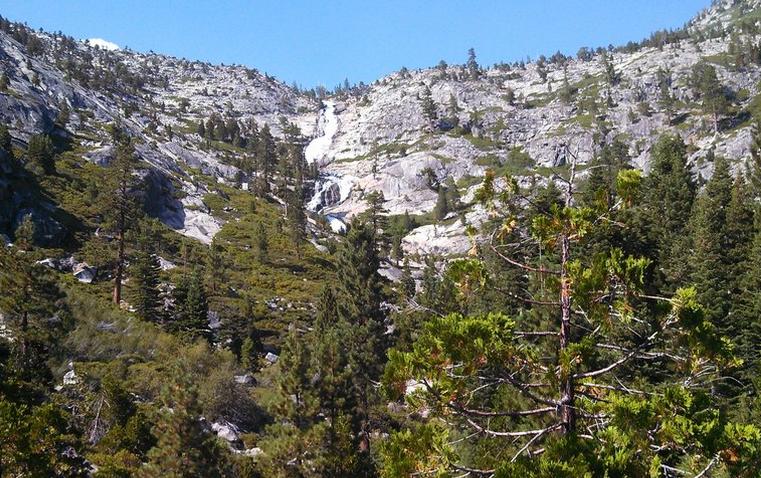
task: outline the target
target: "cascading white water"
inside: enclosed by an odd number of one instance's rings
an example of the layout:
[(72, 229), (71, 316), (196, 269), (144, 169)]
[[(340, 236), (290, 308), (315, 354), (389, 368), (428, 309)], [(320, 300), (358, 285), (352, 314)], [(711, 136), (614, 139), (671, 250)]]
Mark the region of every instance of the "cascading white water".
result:
[(318, 122), (318, 131), (322, 133), (308, 144), (304, 152), (306, 160), (309, 164), (316, 162), (321, 165), (326, 163), (326, 157), (338, 130), (338, 118), (335, 113), (335, 103), (331, 101), (324, 101), (325, 109), (321, 110)]
[[(321, 110), (318, 122), (318, 130), (321, 134), (311, 141), (306, 147), (304, 152), (306, 161), (310, 164), (315, 163), (320, 166), (328, 164), (331, 158), (327, 157), (338, 129), (338, 118), (335, 112), (335, 103), (331, 101), (325, 101), (325, 108)], [(347, 199), (350, 193), (352, 185), (351, 180), (331, 174), (326, 174), (320, 176), (315, 182), (313, 196), (307, 204), (307, 209), (314, 212), (319, 212), (325, 207), (341, 203)], [(332, 230), (337, 233), (345, 231), (346, 225), (341, 219), (333, 215), (327, 214), (327, 218)]]

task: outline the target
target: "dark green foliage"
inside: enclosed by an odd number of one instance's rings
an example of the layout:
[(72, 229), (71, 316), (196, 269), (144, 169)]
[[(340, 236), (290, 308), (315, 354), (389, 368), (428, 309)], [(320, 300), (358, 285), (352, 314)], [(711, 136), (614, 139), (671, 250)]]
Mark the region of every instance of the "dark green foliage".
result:
[(148, 452), (148, 462), (138, 471), (138, 476), (148, 478), (170, 477), (174, 478), (189, 477), (232, 477), (230, 463), (222, 444), (212, 435), (205, 432), (202, 428), (200, 420), (201, 411), (199, 406), (197, 386), (190, 381), (187, 371), (177, 369), (173, 382), (166, 385), (162, 398), (165, 408), (161, 411), (153, 431), (157, 439), (156, 445)]
[(259, 261), (263, 263), (267, 260), (267, 255), (269, 244), (267, 233), (262, 222), (258, 221), (256, 224), (255, 235), (256, 233), (256, 240), (257, 256)]
[(437, 107), (435, 102), (434, 102), (430, 88), (426, 86), (421, 97), (421, 106), (423, 115), (431, 124), (436, 121), (437, 117)]
[(757, 118), (753, 121), (751, 133), (752, 133), (750, 148), (751, 158), (750, 164), (747, 165), (747, 174), (749, 179), (750, 197), (757, 201), (761, 200), (761, 119)]
[(714, 66), (707, 63), (698, 63), (693, 68), (692, 75), (690, 79), (691, 84), (701, 100), (704, 112), (712, 116), (715, 131), (718, 132), (719, 128), (719, 121), (720, 117), (726, 114), (730, 105), (724, 87), (719, 80)]
[(672, 75), (669, 70), (665, 70), (659, 67), (656, 78), (658, 85), (660, 97), (659, 98), (659, 103), (666, 113), (669, 120), (673, 114), (676, 102), (676, 100), (672, 92)]
[(70, 119), (70, 110), (68, 104), (64, 102), (60, 106), (56, 117), (55, 124), (58, 128), (65, 129)]
[(35, 225), (31, 214), (26, 214), (14, 233), (16, 246), (25, 250), (29, 250), (33, 248), (35, 243)]
[(600, 57), (604, 75), (605, 80), (609, 87), (615, 86), (619, 83), (620, 79), (620, 75), (616, 71), (611, 58), (607, 52), (603, 52)]
[(452, 128), (455, 128), (459, 127), (459, 114), (461, 110), (456, 97), (452, 93), (451, 95), (446, 110), (447, 116), (447, 120)]
[(728, 265), (732, 279), (733, 291), (736, 291), (736, 287), (741, 277), (747, 273), (746, 259), (749, 257), (754, 234), (754, 213), (752, 199), (749, 194), (748, 186), (742, 174), (738, 174), (735, 178), (733, 183), (730, 202), (727, 206), (726, 213), (725, 243), (727, 250)]
[(46, 363), (52, 348), (51, 343), (62, 327), (66, 312), (60, 305), (61, 292), (43, 267), (34, 263), (27, 253), (2, 246), (0, 254), (0, 310), (4, 317), (4, 323), (14, 338), (10, 348), (12, 356), (12, 375), (17, 381), (38, 385), (46, 383), (50, 380), (50, 372)]
[(12, 142), (12, 138), (6, 126), (0, 123), (0, 153), (6, 157), (11, 158), (13, 157)]
[(277, 405), (278, 415), (291, 423), (299, 430), (305, 430), (312, 422), (316, 414), (317, 401), (311, 382), (310, 368), (311, 364), (311, 351), (295, 329), (291, 329), (285, 341), (279, 361), (280, 373), (276, 380), (276, 388), (279, 393), (280, 401)]
[(693, 238), (694, 255), (691, 261), (694, 268), (690, 279), (697, 287), (699, 300), (707, 306), (707, 317), (715, 324), (720, 325), (721, 333), (728, 333), (726, 319), (730, 306), (731, 280), (733, 276), (729, 257), (730, 251), (727, 242), (727, 232), (728, 226), (726, 214), (732, 195), (732, 179), (729, 173), (728, 164), (724, 158), (717, 157), (714, 162), (714, 172), (704, 191), (699, 196), (695, 205), (691, 227)]
[(287, 190), (287, 216), (289, 236), (296, 250), (297, 256), (301, 258), (302, 249), (302, 245), (306, 236), (306, 216), (304, 206), (302, 190), (299, 184), (294, 191)]
[(436, 204), (434, 210), (434, 215), (437, 221), (441, 221), (446, 218), (449, 213), (449, 202), (447, 198), (446, 190), (444, 186), (439, 186)]
[(163, 308), (159, 290), (160, 280), (160, 264), (149, 237), (144, 236), (138, 242), (138, 247), (130, 263), (129, 272), (132, 287), (131, 302), (137, 316), (144, 320), (155, 322), (161, 321), (163, 314)]
[(732, 322), (738, 334), (737, 339), (741, 355), (747, 359), (744, 365), (744, 375), (749, 378), (756, 377), (759, 370), (761, 351), (761, 289), (761, 275), (757, 272), (761, 270), (761, 232), (756, 231), (750, 245), (750, 251), (745, 263), (746, 271), (740, 278), (740, 292), (734, 297)]
[(169, 329), (177, 332), (191, 340), (199, 338), (210, 338), (210, 333), (208, 325), (208, 302), (202, 272), (197, 268), (188, 276), (183, 276), (173, 292), (174, 304), (174, 314), (168, 324)]
[(76, 450), (81, 445), (71, 432), (65, 412), (53, 404), (30, 407), (7, 401), (0, 396), (0, 476), (54, 477), (62, 477), (69, 478), (90, 476), (89, 466)]
[(382, 300), (380, 277), (377, 272), (380, 265), (375, 233), (371, 225), (367, 223), (352, 224), (344, 243), (339, 250), (337, 256), (337, 268), (340, 281), (336, 293), (338, 303), (339, 317), (351, 323), (361, 324), (368, 323), (379, 323), (382, 319), (380, 304)]
[(410, 299), (415, 296), (416, 288), (416, 284), (411, 272), (409, 259), (405, 257), (402, 267), (402, 275), (399, 282), (399, 291), (402, 301)]
[(255, 150), (256, 164), (256, 177), (254, 183), (256, 193), (262, 197), (270, 191), (270, 182), (273, 170), (277, 162), (277, 154), (275, 141), (270, 131), (269, 127), (266, 123), (260, 131)]
[(590, 205), (600, 200), (605, 207), (612, 207), (616, 194), (616, 181), (619, 171), (631, 168), (628, 144), (616, 138), (612, 143), (604, 145), (599, 155), (594, 158), (589, 167), (590, 172), (585, 186), (584, 199)]
[(318, 305), (315, 326), (318, 330), (325, 330), (338, 322), (339, 318), (338, 306), (335, 293), (332, 286), (326, 285), (321, 292)]
[(115, 143), (116, 152), (113, 160), (105, 172), (104, 184), (102, 189), (103, 199), (99, 202), (100, 212), (103, 216), (105, 228), (113, 233), (116, 238), (116, 255), (114, 279), (114, 287), (112, 297), (114, 303), (119, 304), (122, 297), (122, 281), (125, 266), (127, 234), (135, 225), (143, 213), (138, 194), (143, 182), (136, 174), (139, 162), (136, 156), (131, 138), (127, 137), (118, 127), (114, 126), (112, 130), (112, 136)]
[[(529, 197), (508, 176), (505, 188), (498, 192), (490, 175), (476, 195), (478, 201), (501, 212), (489, 245), (510, 272), (488, 267), (483, 254), (451, 262), (444, 277), (454, 283), (457, 299), (454, 309), (476, 305), (469, 298), (483, 294), (482, 289), (493, 288), (516, 302), (485, 305), (484, 313), (454, 313), (431, 309), (426, 321), (397, 349), (390, 351), (383, 383), (391, 398), (404, 398), (407, 413), (426, 412), (433, 416), (422, 423), (409, 423), (383, 444), (383, 476), (402, 476), (415, 472), (433, 475), (464, 472), (500, 476), (660, 476), (663, 465), (697, 474), (710, 463), (730, 473), (745, 472), (758, 455), (761, 433), (756, 427), (732, 423), (710, 398), (722, 369), (735, 366), (727, 340), (722, 338), (694, 289), (679, 289), (670, 300), (644, 295), (651, 260), (628, 256), (608, 239), (617, 237), (595, 232), (608, 221), (625, 228), (632, 219), (627, 210), (636, 206), (640, 174), (622, 168), (616, 177), (612, 200), (590, 201), (590, 206), (576, 206), (569, 189), (563, 202), (558, 201), (557, 189)], [(683, 145), (666, 138), (655, 153), (670, 166), (659, 165), (657, 180), (690, 185), (691, 179), (684, 165)], [(441, 300), (443, 292), (426, 292), (443, 283), (433, 270), (425, 273), (419, 303)], [(716, 180), (711, 190), (720, 196), (725, 187), (728, 204), (733, 186), (725, 167), (718, 158)], [(728, 448), (743, 449), (749, 458), (736, 459), (723, 454)], [(611, 421), (585, 425), (597, 419), (599, 412)], [(530, 283), (508, 288), (523, 276)], [(648, 364), (651, 360), (664, 371), (654, 373)], [(612, 189), (607, 178), (599, 183), (606, 189)], [(678, 223), (685, 230), (688, 215)], [(501, 312), (513, 309), (512, 318)]]
[(643, 185), (643, 199), (641, 207), (636, 211), (641, 225), (639, 227), (647, 231), (647, 244), (642, 252), (660, 264), (666, 277), (670, 279), (675, 286), (681, 284), (686, 280), (684, 268), (685, 258), (689, 253), (689, 243), (684, 243), (690, 237), (685, 232), (691, 216), (692, 207), (696, 192), (696, 186), (691, 171), (687, 165), (686, 148), (681, 138), (666, 135), (660, 138), (652, 150), (651, 170)]
[(46, 401), (46, 387), (50, 385), (52, 374), (47, 364), (56, 349), (55, 345), (66, 322), (68, 312), (61, 301), (62, 294), (46, 270), (32, 262), (27, 253), (2, 247), (0, 252), (0, 310), (6, 330), (14, 340), (9, 342), (6, 337), (0, 337), (0, 476), (43, 476), (88, 477), (88, 469), (83, 458), (76, 452), (82, 445), (70, 426), (67, 414), (59, 407)]
[(470, 48), (468, 51), (468, 58), (465, 66), (468, 72), (470, 79), (475, 80), (479, 78), (481, 74), (481, 70), (479, 65), (477, 62), (476, 53), (474, 48)]
[(51, 174), (55, 173), (55, 151), (50, 137), (46, 135), (34, 135), (29, 138), (27, 153), (27, 162), (31, 170), (38, 174)]

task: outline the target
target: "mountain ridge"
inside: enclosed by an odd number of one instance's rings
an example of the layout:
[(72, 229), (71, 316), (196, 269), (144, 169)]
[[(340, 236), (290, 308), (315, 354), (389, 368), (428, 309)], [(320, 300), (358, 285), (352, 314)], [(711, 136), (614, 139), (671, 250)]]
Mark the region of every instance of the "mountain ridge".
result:
[[(603, 143), (627, 135), (635, 164), (646, 171), (649, 151), (657, 135), (669, 130), (683, 136), (693, 147), (691, 158), (698, 174), (710, 175), (710, 165), (698, 164), (709, 149), (734, 158), (747, 156), (748, 128), (740, 119), (730, 119), (723, 135), (708, 135), (688, 80), (693, 65), (712, 57), (721, 79), (732, 92), (744, 92), (745, 98), (735, 102), (740, 113), (751, 107), (760, 75), (756, 64), (735, 72), (723, 64), (729, 42), (727, 26), (750, 21), (761, 7), (757, 0), (715, 2), (679, 30), (656, 32), (647, 40), (613, 49), (583, 49), (575, 59), (558, 54), (529, 63), (500, 64), (489, 68), (478, 67), (478, 77), (471, 77), (466, 65), (446, 65), (413, 71), (403, 69), (369, 84), (340, 89), (332, 93), (338, 127), (326, 148), (320, 169), (324, 177), (311, 188), (322, 196), (307, 198), (313, 209), (346, 221), (365, 209), (367, 192), (382, 191), (391, 215), (431, 213), (438, 195), (429, 182), (444, 183), (466, 200), (472, 197), (477, 180), (489, 168), (504, 169), (512, 156), (527, 154), (532, 168), (514, 172), (533, 182), (546, 180), (535, 168), (547, 172), (565, 166), (571, 148), (582, 164), (591, 161)], [(318, 92), (302, 92), (256, 70), (238, 66), (212, 65), (153, 53), (145, 54), (124, 50), (106, 51), (58, 34), (38, 33), (3, 19), (0, 41), (10, 94), (2, 94), (0, 114), (17, 142), (39, 132), (68, 135), (81, 145), (88, 160), (104, 165), (112, 153), (105, 125), (118, 122), (137, 138), (139, 156), (159, 172), (157, 189), (182, 189), (183, 204), (170, 201), (155, 214), (177, 230), (209, 243), (220, 222), (204, 212), (203, 198), (209, 191), (192, 179), (192, 168), (223, 181), (241, 184), (251, 180), (235, 165), (246, 150), (212, 143), (198, 134), (198, 124), (215, 117), (239, 129), (253, 123), (268, 125), (276, 136), (283, 136), (285, 124), (294, 123), (307, 138), (320, 137), (319, 120), (324, 97)], [(410, 237), (405, 243), (410, 253), (465, 252), (464, 226), (441, 238), (435, 227), (423, 225), (423, 240)], [(677, 113), (688, 118), (675, 127), (663, 118), (656, 75), (663, 66), (670, 71), (671, 92), (682, 105)], [(621, 77), (614, 86), (605, 87), (603, 57)], [(421, 100), (430, 89), (436, 120), (425, 119)], [(471, 221), (484, 220), (484, 213), (474, 205), (460, 211)], [(63, 109), (68, 117), (65, 125), (55, 125)], [(442, 244), (432, 249), (417, 247), (425, 242)]]

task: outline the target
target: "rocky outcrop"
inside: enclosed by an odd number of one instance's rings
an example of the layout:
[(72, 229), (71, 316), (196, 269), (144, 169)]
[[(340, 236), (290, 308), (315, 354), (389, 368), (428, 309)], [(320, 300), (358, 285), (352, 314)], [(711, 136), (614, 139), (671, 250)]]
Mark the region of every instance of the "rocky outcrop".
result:
[[(14, 139), (21, 144), (33, 134), (44, 132), (73, 140), (81, 145), (84, 158), (106, 167), (114, 155), (108, 124), (117, 123), (134, 138), (138, 155), (153, 168), (148, 186), (153, 186), (149, 212), (180, 232), (208, 243), (220, 227), (220, 222), (198, 207), (204, 191), (185, 191), (186, 197), (180, 201), (173, 197), (172, 181), (186, 183), (193, 182), (188, 172), (192, 167), (207, 175), (232, 179), (240, 172), (226, 160), (224, 152), (204, 147), (205, 140), (196, 134), (196, 125), (214, 115), (243, 124), (256, 121), (260, 127), (266, 123), (275, 135), (282, 134), (282, 120), (299, 125), (305, 134), (312, 135), (317, 123), (317, 101), (256, 70), (239, 66), (212, 65), (153, 54), (142, 54), (127, 50), (107, 50), (60, 35), (29, 31), (43, 46), (30, 51), (6, 32), (0, 32), (0, 69), (9, 81), (8, 87), (0, 93), (0, 121), (8, 126)], [(51, 244), (60, 241), (62, 232), (49, 214), (16, 208), (14, 215), (6, 217), (9, 208), (0, 208), (0, 229), (12, 231), (17, 224), (19, 215), (32, 214), (42, 238)], [(8, 193), (0, 172), (0, 202), (8, 204)]]
[[(756, 64), (735, 69), (727, 55), (731, 32), (757, 45), (758, 39), (736, 27), (739, 21), (754, 22), (761, 11), (761, 0), (718, 0), (689, 23), (681, 40), (641, 47), (594, 53), (574, 59), (497, 66), (485, 69), (474, 79), (461, 64), (394, 73), (365, 87), (318, 101), (254, 69), (232, 65), (213, 65), (155, 54), (142, 54), (126, 50), (108, 51), (58, 35), (31, 32), (43, 42), (43, 51), (31, 52), (7, 34), (0, 31), (0, 66), (10, 81), (7, 90), (0, 93), (0, 120), (9, 126), (16, 141), (22, 143), (33, 133), (45, 131), (76, 141), (89, 161), (107, 166), (114, 153), (106, 126), (116, 121), (136, 139), (137, 154), (152, 168), (147, 175), (149, 212), (179, 232), (209, 244), (222, 225), (203, 201), (212, 191), (194, 178), (196, 171), (232, 183), (248, 181), (233, 164), (231, 152), (209, 146), (197, 133), (197, 125), (214, 115), (240, 124), (267, 123), (276, 136), (283, 133), (281, 119), (298, 126), (311, 141), (305, 151), (306, 160), (321, 167), (306, 208), (325, 215), (332, 230), (341, 231), (352, 217), (365, 209), (368, 192), (382, 191), (389, 214), (428, 214), (434, 207), (440, 183), (466, 198), (489, 167), (540, 184), (575, 161), (583, 168), (606, 144), (618, 138), (627, 142), (634, 165), (648, 171), (651, 146), (664, 131), (679, 135), (688, 143), (694, 173), (707, 177), (713, 169), (704, 159), (710, 149), (733, 160), (737, 169), (749, 155), (749, 113), (759, 106), (761, 70)], [(715, 134), (709, 117), (704, 114), (688, 78), (698, 62), (712, 63), (735, 104)], [(64, 233), (43, 205), (19, 199), (4, 181), (0, 157), (0, 201), (14, 207), (0, 209), (0, 229), (10, 232), (24, 214), (32, 214), (41, 236), (53, 243)], [(437, 226), (423, 226), (402, 241), (407, 252), (464, 252), (471, 246), (459, 219)], [(660, 77), (668, 71), (668, 94), (675, 99), (674, 111), (666, 111)], [(436, 119), (424, 115), (421, 100), (429, 90), (436, 107)], [(479, 221), (483, 213), (467, 203), (463, 212), (467, 221)]]
[[(729, 32), (740, 19), (761, 13), (761, 0), (718, 1), (689, 24), (692, 37), (657, 47), (645, 47), (606, 53), (615, 74), (615, 83), (609, 84), (602, 55), (545, 64), (546, 82), (537, 63), (485, 69), (479, 79), (471, 79), (462, 66), (399, 72), (378, 80), (368, 88), (333, 100), (332, 109), (324, 112), (335, 115), (336, 132), (321, 146), (322, 178), (333, 178), (331, 183), (321, 179), (309, 208), (337, 215), (347, 220), (367, 208), (365, 197), (371, 191), (382, 191), (389, 214), (426, 213), (434, 209), (437, 194), (430, 181), (456, 186), (464, 197), (489, 167), (541, 183), (554, 173), (562, 173), (571, 161), (579, 163), (582, 176), (585, 165), (600, 151), (601, 145), (619, 138), (627, 143), (633, 164), (647, 172), (651, 148), (660, 135), (669, 133), (681, 136), (688, 146), (693, 172), (707, 179), (713, 167), (704, 160), (709, 150), (729, 158), (739, 170), (749, 156), (750, 112), (760, 99), (761, 68), (754, 64), (735, 69), (727, 56), (730, 37), (714, 35), (717, 24)], [(734, 104), (733, 111), (724, 118), (720, 132), (714, 133), (712, 119), (700, 108), (700, 101), (690, 83), (693, 67), (702, 61), (713, 65)], [(463, 252), (470, 247), (463, 228), (455, 225), (440, 227), (426, 226), (414, 231), (403, 241), (407, 252)], [(669, 94), (675, 99), (675, 111), (666, 112), (658, 72), (670, 74)], [(438, 122), (424, 116), (421, 98), (429, 89), (437, 108)], [(336, 178), (352, 183), (348, 195), (337, 202)], [(758, 43), (759, 38), (737, 32), (741, 41)], [(476, 211), (468, 208), (468, 218)], [(528, 153), (528, 159), (515, 152)]]

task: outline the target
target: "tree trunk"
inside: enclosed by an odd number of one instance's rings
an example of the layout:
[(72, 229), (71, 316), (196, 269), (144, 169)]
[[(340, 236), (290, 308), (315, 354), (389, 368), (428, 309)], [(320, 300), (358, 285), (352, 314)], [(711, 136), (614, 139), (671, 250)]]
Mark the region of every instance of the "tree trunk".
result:
[[(568, 274), (567, 266), (569, 261), (570, 247), (570, 241), (567, 234), (564, 233), (561, 237), (561, 289), (560, 293), (561, 313), (560, 342), (560, 354), (563, 355), (567, 349), (570, 343), (570, 320), (571, 310), (570, 281)], [(563, 433), (569, 433), (575, 431), (576, 413), (574, 406), (574, 392), (573, 375), (569, 364), (567, 369), (563, 370), (563, 365), (561, 362), (560, 379), (560, 413), (563, 427), (562, 429)]]
[[(560, 353), (564, 354), (571, 340), (571, 301), (570, 280), (568, 276), (568, 263), (570, 251), (570, 241), (567, 234), (563, 234), (560, 243), (560, 307), (561, 311), (560, 328)], [(576, 426), (576, 411), (574, 404), (573, 375), (569, 366), (567, 370), (563, 370), (561, 364), (560, 379), (560, 416), (563, 423), (563, 433), (572, 432)]]
[(362, 416), (360, 423), (359, 442), (359, 453), (369, 453), (370, 449), (370, 440), (368, 428), (369, 426), (369, 406), (367, 394), (366, 383), (360, 399), (362, 408), (361, 412)]

